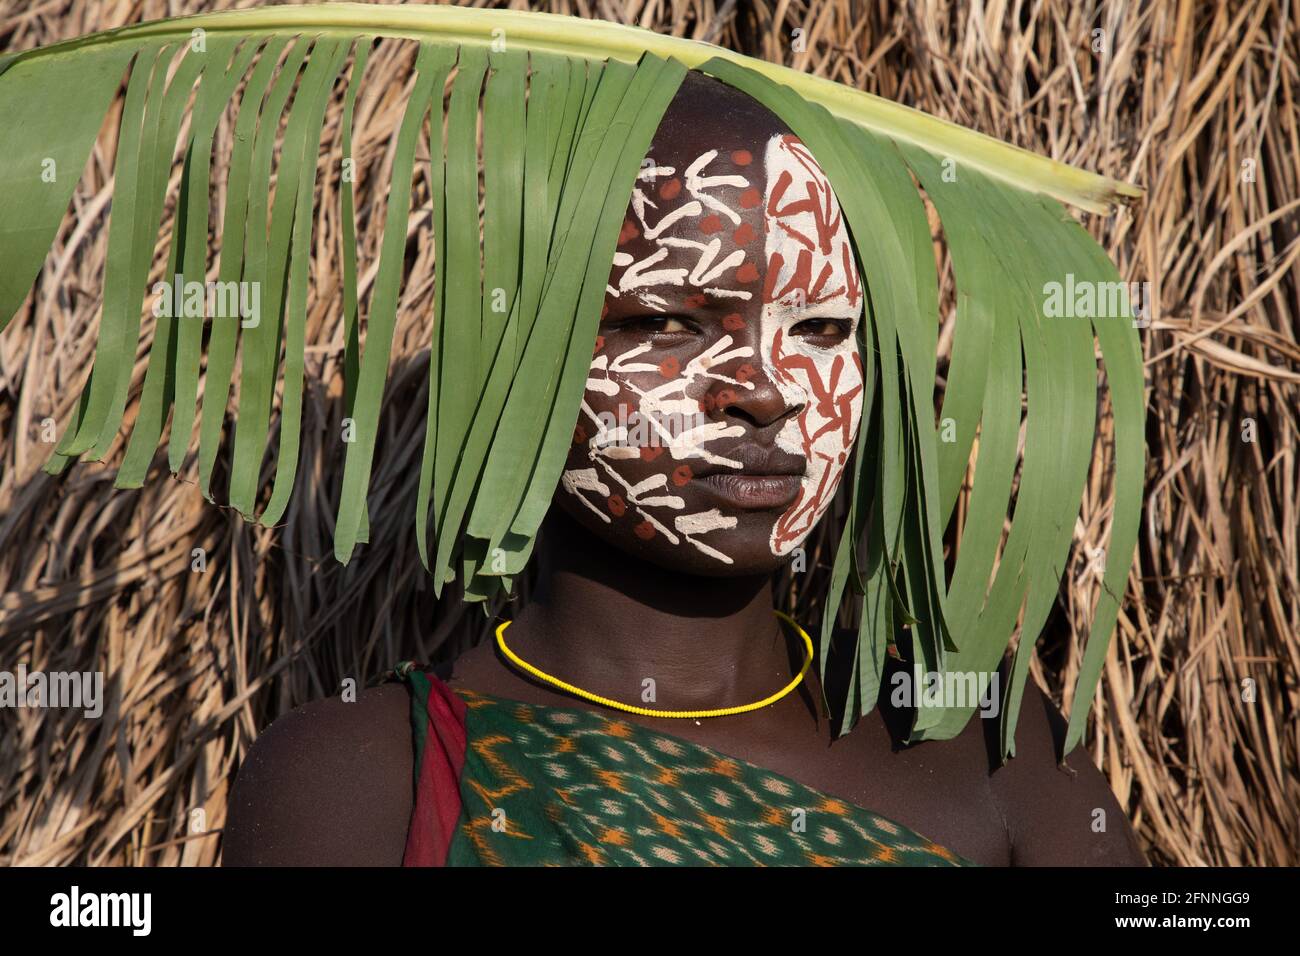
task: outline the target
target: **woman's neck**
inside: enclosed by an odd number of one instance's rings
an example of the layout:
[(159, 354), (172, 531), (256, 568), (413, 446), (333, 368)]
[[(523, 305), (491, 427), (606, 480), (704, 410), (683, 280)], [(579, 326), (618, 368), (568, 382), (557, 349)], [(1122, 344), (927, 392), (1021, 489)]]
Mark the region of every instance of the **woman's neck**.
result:
[[(511, 649), (534, 666), (575, 686), (625, 702), (666, 709), (700, 709), (740, 705), (763, 698), (783, 685), (798, 670), (803, 648), (797, 646), (792, 662), (791, 644), (774, 615), (770, 577), (709, 578), (685, 574), (644, 562), (608, 546), (564, 515), (552, 512), (538, 541), (536, 589), (505, 635)], [(647, 681), (653, 681), (654, 700), (646, 698)]]

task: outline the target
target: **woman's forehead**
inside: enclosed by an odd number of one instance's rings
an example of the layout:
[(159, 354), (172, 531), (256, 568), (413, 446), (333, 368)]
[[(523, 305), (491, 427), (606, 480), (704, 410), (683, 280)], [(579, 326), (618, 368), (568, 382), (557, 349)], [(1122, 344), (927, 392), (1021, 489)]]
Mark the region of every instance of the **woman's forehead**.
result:
[(668, 134), (657, 137), (638, 174), (619, 238), (607, 291), (607, 301), (664, 311), (726, 299), (752, 307), (774, 302), (803, 307), (826, 304), (828, 312), (846, 312), (860, 305), (861, 295), (847, 229), (826, 173), (806, 146), (790, 131), (769, 129), (756, 136), (733, 124), (713, 128), (715, 134), (672, 135), (681, 124), (674, 123)]

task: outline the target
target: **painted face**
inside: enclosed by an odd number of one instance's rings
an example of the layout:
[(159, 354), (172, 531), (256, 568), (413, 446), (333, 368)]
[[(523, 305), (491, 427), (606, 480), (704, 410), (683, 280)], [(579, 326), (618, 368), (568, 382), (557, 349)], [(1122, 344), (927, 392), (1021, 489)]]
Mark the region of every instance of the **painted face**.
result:
[(656, 563), (704, 574), (729, 575), (770, 571), (804, 541), (833, 498), (855, 438), (861, 412), (863, 377), (855, 335), (864, 298), (839, 204), (822, 169), (799, 139), (785, 131), (731, 134), (736, 141), (708, 143), (701, 134), (660, 126), (666, 142), (656, 141), (640, 172), (618, 243), (584, 397), (557, 499), (565, 510), (594, 532)]

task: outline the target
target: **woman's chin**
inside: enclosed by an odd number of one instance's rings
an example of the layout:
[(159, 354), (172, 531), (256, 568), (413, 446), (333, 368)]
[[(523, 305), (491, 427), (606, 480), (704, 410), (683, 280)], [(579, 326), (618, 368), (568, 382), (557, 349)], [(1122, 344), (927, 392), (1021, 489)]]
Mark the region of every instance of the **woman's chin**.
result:
[(705, 578), (725, 579), (771, 575), (787, 563), (787, 558), (772, 554), (769, 549), (760, 554), (739, 554), (729, 563), (702, 561), (674, 553), (670, 554), (646, 555), (644, 559), (670, 570), (686, 573)]

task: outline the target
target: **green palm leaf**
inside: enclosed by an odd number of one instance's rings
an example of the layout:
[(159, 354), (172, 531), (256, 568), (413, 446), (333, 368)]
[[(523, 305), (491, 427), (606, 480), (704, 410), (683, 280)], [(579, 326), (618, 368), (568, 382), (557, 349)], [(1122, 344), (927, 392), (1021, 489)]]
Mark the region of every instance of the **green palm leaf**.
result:
[[(1079, 741), (1135, 546), (1143, 463), (1143, 378), (1137, 339), (1124, 298), (1085, 319), (1054, 318), (1043, 307), (1048, 282), (1118, 283), (1115, 268), (1060, 204), (1100, 211), (1141, 194), (1133, 187), (1073, 169), (855, 90), (703, 44), (604, 23), (513, 12), (338, 4), (244, 10), (147, 23), (0, 58), (0, 122), (9, 142), (0, 164), (0, 324), (20, 309), (72, 198), (73, 176), (42, 182), (41, 169), (81, 170), (122, 77), (128, 78), (120, 126), (100, 332), (90, 378), (48, 469), (56, 472), (78, 456), (103, 459), (122, 425), (169, 175), (179, 150), (181, 179), (165, 274), (171, 283), (206, 277), (209, 228), (220, 235), (219, 284), (251, 283), (262, 291), (258, 316), (213, 315), (210, 330), (180, 314), (159, 315), (118, 485), (141, 485), (170, 418), (169, 467), (182, 468), (197, 418), (199, 484), (209, 497), (232, 389), (238, 394), (228, 500), (245, 515), (271, 525), (286, 513), (298, 467), (316, 170), (327, 103), (343, 87), (342, 160), (350, 160), (352, 113), (372, 41), (391, 37), (419, 42), (414, 81), (396, 134), (378, 267), (368, 305), (359, 297), (351, 178), (340, 179), (346, 410), (354, 434), (346, 449), (334, 551), (345, 562), (368, 534), (367, 497), (403, 277), (413, 175), (428, 127), (435, 276), (426, 431), (415, 520), (420, 553), (438, 589), (459, 575), (469, 599), (500, 594), (523, 569), (558, 479), (585, 378), (616, 238), (639, 164), (687, 69), (698, 69), (747, 92), (779, 115), (822, 161), (845, 211), (870, 302), (862, 342), (870, 408), (862, 423), (848, 518), (834, 562), (822, 634), (823, 666), (841, 595), (862, 600), (845, 728), (876, 700), (887, 638), (898, 621), (913, 628), (917, 672), (994, 671), (1018, 626), (1021, 630), (1003, 703), (1003, 750), (1009, 753), (1031, 650), (1064, 573), (1094, 437), (1099, 344), (1115, 417), (1117, 493), (1107, 569), (1074, 700), (1067, 750)], [(933, 405), (940, 304), (929, 226), (918, 182), (936, 206), (951, 250), (958, 291), (957, 325), (940, 420)], [(237, 112), (220, 224), (208, 221), (216, 122), (232, 103)], [(974, 707), (921, 702), (912, 737), (945, 739), (962, 730)], [(979, 439), (958, 559), (947, 575), (942, 541)]]

